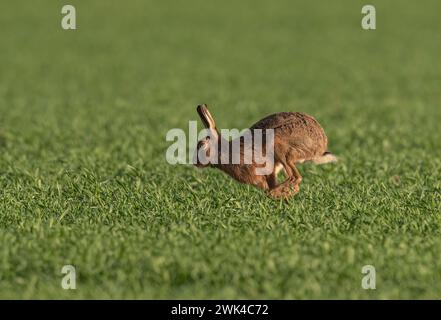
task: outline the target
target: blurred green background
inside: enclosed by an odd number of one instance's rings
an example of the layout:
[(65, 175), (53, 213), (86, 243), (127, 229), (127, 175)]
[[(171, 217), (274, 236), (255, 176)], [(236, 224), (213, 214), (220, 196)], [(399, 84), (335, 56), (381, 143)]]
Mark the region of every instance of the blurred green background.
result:
[[(68, 1), (43, 0), (36, 2), (20, 0), (0, 2), (0, 298), (253, 298), (300, 299), (351, 298), (441, 298), (440, 178), (441, 62), (441, 3), (437, 1), (271, 1)], [(322, 166), (304, 165), (299, 168), (304, 178), (298, 195), (287, 203), (270, 200), (259, 190), (238, 184), (217, 170), (198, 170), (189, 165), (171, 166), (165, 160), (167, 130), (174, 128), (187, 130), (188, 120), (197, 120), (195, 105), (207, 102), (220, 127), (242, 129), (274, 111), (301, 111), (315, 116), (329, 137), (329, 149), (340, 157), (339, 164)], [(360, 27), (362, 5), (374, 4), (377, 11), (377, 30), (368, 32)], [(71, 3), (76, 9), (78, 30), (63, 30), (60, 26), (62, 5)], [(61, 268), (68, 263), (77, 267), (77, 290), (61, 289)], [(362, 265), (373, 264), (377, 272), (377, 290), (361, 289)]]

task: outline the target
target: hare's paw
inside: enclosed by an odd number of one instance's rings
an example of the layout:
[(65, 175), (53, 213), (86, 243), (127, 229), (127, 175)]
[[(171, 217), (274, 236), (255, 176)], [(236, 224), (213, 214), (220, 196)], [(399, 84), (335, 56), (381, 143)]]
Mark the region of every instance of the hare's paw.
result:
[(268, 191), (267, 195), (274, 199), (286, 199), (293, 196), (299, 192), (299, 185), (284, 185), (282, 184), (275, 188)]
[(267, 196), (268, 196), (274, 199), (280, 199), (282, 198), (282, 194), (279, 189), (275, 188), (276, 189), (272, 189), (268, 191), (267, 192)]

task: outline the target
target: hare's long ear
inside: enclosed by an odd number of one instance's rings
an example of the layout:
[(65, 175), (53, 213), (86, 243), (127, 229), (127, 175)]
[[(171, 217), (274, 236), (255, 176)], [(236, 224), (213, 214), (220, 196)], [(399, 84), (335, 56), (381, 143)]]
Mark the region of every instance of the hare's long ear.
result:
[(203, 105), (199, 105), (197, 108), (197, 111), (202, 121), (207, 129), (211, 129), (215, 131), (217, 131), (216, 129), (216, 125), (214, 119), (211, 115), (206, 105), (204, 103)]
[(216, 127), (215, 121), (208, 110), (207, 106), (204, 104), (197, 107), (197, 111), (204, 125), (209, 131), (210, 132), (209, 136), (217, 140), (221, 137)]

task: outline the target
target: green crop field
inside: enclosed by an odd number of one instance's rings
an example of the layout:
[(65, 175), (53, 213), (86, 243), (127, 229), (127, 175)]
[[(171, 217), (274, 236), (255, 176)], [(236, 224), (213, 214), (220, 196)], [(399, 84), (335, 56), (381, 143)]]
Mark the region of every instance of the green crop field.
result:
[[(0, 11), (0, 298), (48, 299), (152, 298), (347, 299), (441, 298), (441, 10), (440, 1), (332, 1), (250, 1), (68, 1), (76, 7), (77, 30), (62, 30), (61, 23), (63, 2), (49, 0), (35, 1), (1, 1)], [(188, 120), (198, 120), (196, 104), (207, 103), (221, 128), (245, 128), (271, 112), (300, 111), (313, 115), (325, 129), (329, 139), (329, 149), (340, 158), (338, 164), (298, 166), (303, 178), (299, 193), (287, 202), (272, 200), (253, 187), (238, 184), (218, 170), (167, 164), (165, 153), (171, 142), (164, 137), (172, 127), (188, 131)], [(361, 29), (362, 7), (367, 2), (376, 6), (376, 30)], [(61, 286), (63, 265), (76, 267), (76, 290), (64, 290)], [(376, 290), (364, 290), (361, 285), (364, 265), (374, 265), (376, 272)]]

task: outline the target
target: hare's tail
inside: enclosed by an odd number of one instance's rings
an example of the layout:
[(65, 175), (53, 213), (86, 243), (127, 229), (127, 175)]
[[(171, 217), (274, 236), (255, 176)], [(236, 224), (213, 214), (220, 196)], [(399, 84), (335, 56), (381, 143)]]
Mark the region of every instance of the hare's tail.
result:
[(327, 151), (321, 156), (312, 159), (312, 162), (316, 164), (323, 164), (337, 162), (337, 157), (333, 154), (332, 153)]

